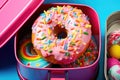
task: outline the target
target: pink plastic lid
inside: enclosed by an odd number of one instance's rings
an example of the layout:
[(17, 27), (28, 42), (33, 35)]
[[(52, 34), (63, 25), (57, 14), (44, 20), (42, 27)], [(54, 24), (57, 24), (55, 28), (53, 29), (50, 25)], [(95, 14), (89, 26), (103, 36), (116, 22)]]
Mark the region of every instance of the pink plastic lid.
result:
[(43, 2), (45, 0), (0, 0), (0, 48), (16, 33), (28, 19), (36, 10)]

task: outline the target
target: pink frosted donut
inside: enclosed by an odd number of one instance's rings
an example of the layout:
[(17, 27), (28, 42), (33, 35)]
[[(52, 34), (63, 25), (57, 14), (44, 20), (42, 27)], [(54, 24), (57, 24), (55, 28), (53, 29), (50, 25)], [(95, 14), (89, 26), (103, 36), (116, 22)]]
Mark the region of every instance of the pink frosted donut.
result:
[(42, 12), (38, 18), (37, 18), (32, 27), (32, 42), (36, 51), (39, 55), (41, 55), (48, 61), (55, 64), (68, 64), (76, 60), (79, 56), (85, 52), (89, 44), (91, 37), (91, 25), (89, 21), (88, 22), (88, 17), (83, 13), (81, 9), (74, 8), (70, 6), (56, 6), (58, 7), (53, 7), (43, 13)]
[(76, 60), (72, 63), (63, 65), (61, 65), (61, 67), (66, 68), (80, 67), (83, 67), (88, 66), (94, 63), (96, 60), (98, 56), (98, 49), (96, 44), (94, 40), (91, 40), (89, 46), (85, 52), (86, 53), (84, 53)]

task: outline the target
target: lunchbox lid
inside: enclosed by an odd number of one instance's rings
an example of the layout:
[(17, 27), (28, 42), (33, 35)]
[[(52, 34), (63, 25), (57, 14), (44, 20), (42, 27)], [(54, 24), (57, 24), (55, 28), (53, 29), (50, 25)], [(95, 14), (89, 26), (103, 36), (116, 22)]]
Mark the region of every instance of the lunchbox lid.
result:
[(0, 48), (16, 33), (28, 19), (36, 10), (44, 1), (45, 0), (0, 0)]

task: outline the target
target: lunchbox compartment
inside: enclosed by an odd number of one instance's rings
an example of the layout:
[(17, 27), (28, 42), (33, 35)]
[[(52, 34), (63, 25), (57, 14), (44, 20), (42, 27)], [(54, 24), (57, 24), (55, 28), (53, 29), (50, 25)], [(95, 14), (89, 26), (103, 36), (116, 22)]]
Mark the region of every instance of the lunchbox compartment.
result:
[[(91, 8), (85, 5), (77, 4), (60, 3), (55, 3), (53, 4), (44, 4), (40, 6), (37, 10), (22, 27), (17, 33), (14, 41), (15, 55), (17, 62), (17, 70), (20, 78), (25, 80), (48, 80), (53, 79), (53, 78), (57, 80), (58, 79), (60, 78), (68, 80), (95, 80), (97, 76), (99, 69), (99, 62), (101, 46), (101, 38), (99, 21), (97, 13)], [(50, 7), (59, 6), (63, 6), (66, 5), (70, 5), (74, 7), (80, 8), (90, 19), (90, 22), (92, 26), (92, 37), (93, 35), (95, 39), (97, 44), (98, 49), (99, 53), (98, 51), (98, 57), (96, 61), (92, 64), (88, 66), (75, 68), (37, 68), (29, 67), (21, 63), (18, 57), (18, 49), (20, 45), (21, 44), (19, 44), (21, 40), (22, 40), (24, 35), (31, 34), (31, 29), (32, 25), (36, 19), (40, 14), (41, 13), (45, 10), (49, 9)], [(54, 75), (53, 73), (54, 70)], [(61, 75), (63, 76), (60, 76)]]
[(120, 11), (119, 11), (112, 13), (108, 18), (106, 22), (106, 28), (105, 41), (105, 59), (104, 68), (104, 72), (106, 80), (109, 80), (108, 73), (107, 69), (108, 71), (107, 66), (107, 61), (108, 55), (107, 57), (108, 53), (107, 55), (108, 51), (107, 53), (107, 46), (108, 48), (107, 43), (108, 43), (107, 38), (109, 34), (115, 31), (120, 30)]

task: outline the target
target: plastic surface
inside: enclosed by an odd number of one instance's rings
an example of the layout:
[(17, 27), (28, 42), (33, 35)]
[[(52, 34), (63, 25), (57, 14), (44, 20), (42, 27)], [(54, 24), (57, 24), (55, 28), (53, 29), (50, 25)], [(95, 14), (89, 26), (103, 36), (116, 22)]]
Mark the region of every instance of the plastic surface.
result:
[(45, 0), (0, 0), (0, 48), (14, 35), (27, 20), (36, 10), (43, 2)]
[[(19, 31), (16, 36), (15, 38), (15, 42), (14, 46), (15, 50), (15, 56), (17, 60), (18, 64), (17, 66), (20, 73), (23, 77), (29, 80), (48, 80), (49, 76), (48, 77), (49, 73), (47, 72), (52, 71), (58, 71), (62, 72), (60, 71), (66, 72), (66, 71), (68, 72), (67, 77), (68, 75), (67, 79), (70, 80), (91, 80), (96, 79), (98, 72), (98, 64), (100, 56), (101, 44), (101, 39), (100, 28), (98, 16), (96, 12), (91, 8), (87, 6), (79, 4), (70, 4), (66, 3), (68, 4), (62, 3), (58, 3), (54, 4), (47, 4), (40, 6), (36, 12), (32, 16), (23, 26)], [(18, 47), (17, 49), (18, 43), (21, 40), (22, 36), (26, 34), (26, 31), (29, 31), (30, 31), (31, 27), (31, 26), (36, 18), (39, 16), (40, 12), (43, 12), (43, 10), (46, 10), (50, 8), (50, 7), (57, 6), (57, 5), (61, 6), (65, 5), (69, 5), (80, 8), (85, 14), (89, 16), (91, 24), (93, 25), (92, 32), (93, 36), (94, 36), (97, 43), (97, 44), (99, 51), (98, 57), (96, 61), (91, 65), (85, 67), (73, 68), (36, 68), (28, 67), (21, 63), (18, 58), (17, 53)], [(58, 75), (50, 74), (53, 76), (52, 79), (57, 79), (55, 80), (62, 78), (63, 80), (65, 75), (64, 75), (60, 77), (60, 75), (56, 76)], [(86, 74), (87, 72), (87, 76)], [(27, 32), (28, 33), (30, 32)], [(56, 78), (57, 77), (59, 78)]]
[(0, 9), (2, 9), (2, 7), (9, 1), (7, 0), (0, 0)]
[[(115, 1), (111, 0), (103, 0), (105, 1), (99, 0), (92, 0), (94, 1), (88, 0), (45, 0), (44, 3), (47, 3), (60, 2), (58, 3), (62, 2), (71, 3), (80, 4), (84, 4), (90, 6), (96, 10), (99, 16), (100, 21), (101, 35), (101, 43), (102, 41), (101, 47), (102, 45), (101, 50), (99, 66), (99, 73), (96, 80), (106, 80), (104, 76), (104, 57), (105, 53), (104, 55), (105, 51), (105, 33), (106, 35), (105, 31), (106, 27), (105, 28), (106, 21), (108, 17), (112, 13), (120, 10), (120, 1), (118, 0)], [(13, 46), (14, 47), (13, 43), (14, 41), (14, 37), (13, 37), (1, 48), (0, 49), (0, 54), (2, 54), (0, 60), (0, 80), (19, 80), (19, 78), (16, 72), (16, 61), (14, 55), (14, 50)]]

